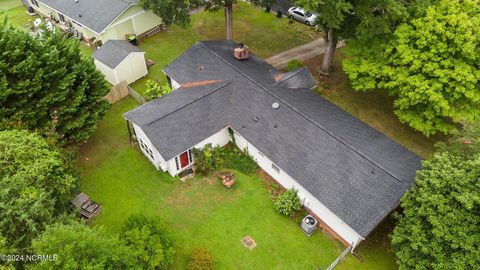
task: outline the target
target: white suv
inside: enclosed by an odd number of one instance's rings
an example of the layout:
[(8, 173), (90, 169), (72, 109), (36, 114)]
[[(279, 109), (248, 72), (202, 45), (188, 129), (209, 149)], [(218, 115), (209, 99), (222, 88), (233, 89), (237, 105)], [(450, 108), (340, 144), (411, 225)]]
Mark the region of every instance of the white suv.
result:
[(303, 8), (297, 7), (290, 7), (288, 11), (288, 16), (290, 19), (294, 19), (308, 25), (315, 25), (316, 19), (317, 21), (318, 15), (314, 14), (304, 10)]

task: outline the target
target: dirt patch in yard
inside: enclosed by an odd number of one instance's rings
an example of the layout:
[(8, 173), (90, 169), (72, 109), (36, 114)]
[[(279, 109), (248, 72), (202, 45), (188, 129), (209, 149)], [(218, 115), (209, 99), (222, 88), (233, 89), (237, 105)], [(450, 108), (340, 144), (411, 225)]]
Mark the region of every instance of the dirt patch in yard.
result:
[(241, 241), (244, 246), (245, 247), (249, 249), (249, 250), (253, 250), (257, 245), (255, 240), (251, 237), (249, 236), (245, 236)]

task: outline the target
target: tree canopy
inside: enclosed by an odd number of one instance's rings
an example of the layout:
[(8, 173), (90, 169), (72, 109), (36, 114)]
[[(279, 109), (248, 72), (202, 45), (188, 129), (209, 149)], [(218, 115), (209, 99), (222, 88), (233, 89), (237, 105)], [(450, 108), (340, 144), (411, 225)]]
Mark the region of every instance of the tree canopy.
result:
[(480, 119), (480, 2), (472, 0), (442, 0), (426, 9), (424, 13), (420, 12), (426, 1), (422, 1), (411, 9), (410, 14), (424, 14), (422, 16), (400, 24), (389, 39), (377, 46), (375, 42), (353, 43), (349, 51), (349, 57), (344, 63), (344, 68), (351, 80), (353, 88), (358, 91), (368, 91), (380, 88), (395, 98), (394, 105), (395, 113), (399, 119), (427, 136), (438, 132), (449, 133), (455, 129), (455, 123), (463, 120), (470, 122)]
[(124, 241), (128, 247), (129, 247), (135, 252), (130, 255), (136, 258), (141, 265), (142, 269), (168, 269), (173, 260), (174, 253), (173, 242), (166, 231), (159, 223), (158, 218), (152, 218), (141, 215), (135, 215), (130, 217), (129, 217), (123, 226), (120, 235), (120, 239)]
[(416, 185), (402, 197), (401, 206), (404, 212), (396, 215), (397, 224), (392, 236), (392, 244), (401, 270), (406, 269), (478, 269), (480, 261), (480, 154), (469, 160), (446, 153), (437, 154), (432, 158), (423, 162), (423, 169), (417, 172)]
[(83, 55), (80, 49), (79, 41), (46, 31), (42, 38), (35, 37), (26, 31), (11, 27), (5, 21), (0, 23), (0, 120), (0, 129), (18, 125), (33, 130), (50, 130), (54, 129), (65, 142), (79, 142), (85, 140), (93, 132), (97, 122), (103, 115), (108, 107), (108, 102), (102, 98), (109, 92), (109, 87), (101, 73), (97, 71), (92, 59)]
[(102, 228), (97, 226), (92, 228), (76, 222), (71, 224), (55, 224), (47, 228), (45, 232), (33, 241), (32, 245), (33, 249), (36, 254), (57, 254), (57, 259), (53, 261), (42, 261), (36, 264), (32, 265), (32, 269), (143, 269), (138, 265), (131, 249), (125, 246), (125, 244), (117, 238), (106, 233)]
[(189, 0), (141, 0), (140, 2), (141, 6), (147, 10), (151, 10), (155, 14), (160, 17), (165, 25), (177, 24), (184, 27), (190, 23), (190, 17), (189, 12), (191, 6), (196, 4), (197, 0), (191, 3)]
[(0, 131), (0, 233), (5, 239), (7, 244), (13, 248), (20, 249), (28, 248), (32, 239), (42, 232), (47, 224), (52, 223), (53, 219), (63, 213), (78, 184), (78, 179), (69, 173), (59, 152), (52, 150), (50, 145), (41, 136), (25, 131)]

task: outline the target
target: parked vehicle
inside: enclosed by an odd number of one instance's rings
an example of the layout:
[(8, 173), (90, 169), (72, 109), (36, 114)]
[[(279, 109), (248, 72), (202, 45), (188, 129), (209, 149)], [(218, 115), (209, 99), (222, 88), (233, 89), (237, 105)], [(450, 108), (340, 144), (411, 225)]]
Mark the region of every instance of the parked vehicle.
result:
[(294, 19), (308, 25), (315, 25), (315, 23), (318, 17), (318, 14), (316, 14), (306, 11), (302, 8), (298, 7), (292, 7), (288, 9), (288, 16), (290, 19)]

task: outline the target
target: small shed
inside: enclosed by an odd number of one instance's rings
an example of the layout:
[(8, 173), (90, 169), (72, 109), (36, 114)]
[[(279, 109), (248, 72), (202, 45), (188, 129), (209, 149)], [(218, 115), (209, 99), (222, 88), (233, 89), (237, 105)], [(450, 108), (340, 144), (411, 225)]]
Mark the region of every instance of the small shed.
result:
[(128, 85), (148, 74), (145, 58), (145, 52), (124, 40), (110, 40), (105, 43), (97, 50), (93, 54), (94, 61), (97, 68), (106, 78), (112, 85), (117, 85), (122, 81), (126, 81)]

